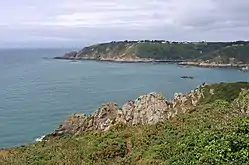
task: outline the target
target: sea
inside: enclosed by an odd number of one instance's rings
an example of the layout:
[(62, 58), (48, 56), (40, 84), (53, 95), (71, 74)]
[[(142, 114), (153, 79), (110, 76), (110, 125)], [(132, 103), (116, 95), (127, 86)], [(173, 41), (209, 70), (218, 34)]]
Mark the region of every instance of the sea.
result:
[[(116, 102), (121, 106), (127, 101), (138, 98), (138, 96), (152, 92), (158, 92), (164, 95), (168, 100), (172, 99), (174, 93), (186, 93), (192, 89), (203, 83), (233, 82), (242, 81), (249, 81), (249, 73), (245, 72), (241, 72), (235, 69), (204, 68), (192, 67), (181, 67), (175, 64), (159, 63), (119, 63), (88, 61), (79, 61), (57, 60), (52, 58), (56, 56), (61, 56), (66, 52), (71, 50), (61, 49), (2, 49), (0, 52), (0, 148), (14, 147), (24, 145), (33, 142), (40, 137), (51, 132), (59, 126), (70, 114), (77, 113), (81, 113), (90, 114), (96, 110), (103, 104), (109, 102)], [(193, 76), (195, 79), (181, 79), (181, 76)]]

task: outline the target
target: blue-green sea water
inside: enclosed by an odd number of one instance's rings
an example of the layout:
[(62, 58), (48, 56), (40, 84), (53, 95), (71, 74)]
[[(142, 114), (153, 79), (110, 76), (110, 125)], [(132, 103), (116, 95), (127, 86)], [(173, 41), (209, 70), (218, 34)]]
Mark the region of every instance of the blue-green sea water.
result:
[[(125, 64), (104, 62), (84, 61), (75, 62), (59, 60), (47, 59), (42, 57), (51, 57), (63, 55), (67, 50), (0, 50), (0, 148), (16, 146), (33, 142), (38, 137), (51, 132), (54, 129), (70, 114), (78, 112), (89, 114), (96, 110), (102, 104), (106, 102), (116, 102), (121, 105), (126, 102), (148, 92), (161, 92), (170, 100), (175, 92), (180, 92), (185, 93), (204, 82), (210, 83), (221, 82), (249, 81), (249, 74), (232, 69), (214, 69), (190, 67), (186, 68), (171, 64)], [(192, 80), (183, 80), (180, 76), (191, 76), (196, 77)]]

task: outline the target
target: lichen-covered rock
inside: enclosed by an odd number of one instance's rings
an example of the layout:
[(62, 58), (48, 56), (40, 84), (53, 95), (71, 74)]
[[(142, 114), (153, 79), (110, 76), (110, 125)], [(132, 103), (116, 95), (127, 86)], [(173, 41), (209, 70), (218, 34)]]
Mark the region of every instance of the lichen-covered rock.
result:
[[(109, 103), (100, 107), (98, 111), (97, 111), (92, 115), (88, 117), (88, 126), (87, 130), (105, 130), (107, 129), (116, 122), (116, 120), (119, 108), (117, 104), (113, 103)], [(80, 131), (84, 131), (86, 130), (82, 130)]]
[(63, 134), (77, 134), (81, 132), (87, 131), (100, 130), (105, 130), (109, 128), (113, 123), (114, 125), (117, 116), (118, 110), (119, 109), (116, 103), (109, 103), (102, 106), (93, 114), (89, 116), (87, 116), (83, 114), (75, 114), (68, 117), (54, 132), (47, 136), (57, 136)]
[(69, 116), (55, 131), (49, 135), (53, 136), (57, 136), (63, 134), (75, 134), (80, 130), (85, 129), (87, 126), (87, 116), (86, 116), (83, 114), (74, 114), (70, 116)]
[(188, 94), (184, 95), (180, 93), (178, 94), (177, 92), (175, 95), (172, 102), (173, 105), (172, 110), (172, 117), (173, 117), (178, 114), (183, 113), (185, 113), (197, 106), (199, 101), (203, 97), (202, 86), (201, 86), (193, 90)]
[(125, 122), (125, 123), (133, 125), (144, 124), (152, 124), (164, 120), (169, 117), (170, 111), (170, 103), (164, 99), (165, 98), (161, 95), (156, 93), (149, 93), (151, 94), (141, 96), (134, 101), (130, 101), (127, 103), (122, 107), (122, 111), (119, 112), (119, 115), (117, 121)]
[(141, 96), (134, 101), (130, 101), (124, 104), (122, 108), (119, 108), (117, 104), (113, 103), (109, 103), (102, 106), (94, 113), (91, 115), (87, 116), (83, 114), (75, 114), (71, 116), (65, 121), (50, 135), (55, 136), (63, 134), (77, 134), (81, 132), (87, 131), (100, 130), (108, 130), (112, 126), (120, 122), (125, 123), (128, 125), (152, 124), (174, 117), (178, 114), (187, 112), (197, 106), (198, 102), (203, 96), (202, 91), (200, 87), (186, 95), (180, 94), (176, 94), (172, 102), (167, 101), (161, 94), (153, 93)]

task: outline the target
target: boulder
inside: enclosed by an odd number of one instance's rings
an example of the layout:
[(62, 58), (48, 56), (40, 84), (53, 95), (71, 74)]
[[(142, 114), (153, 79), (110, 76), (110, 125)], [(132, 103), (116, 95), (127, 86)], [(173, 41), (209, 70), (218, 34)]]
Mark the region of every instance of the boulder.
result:
[(153, 124), (158, 122), (164, 120), (169, 117), (170, 111), (170, 104), (167, 100), (166, 101), (162, 95), (155, 93), (149, 93), (151, 94), (141, 96), (134, 101), (130, 101), (122, 106), (122, 110), (119, 114), (118, 120), (116, 121), (121, 121), (128, 124), (132, 125), (145, 124)]

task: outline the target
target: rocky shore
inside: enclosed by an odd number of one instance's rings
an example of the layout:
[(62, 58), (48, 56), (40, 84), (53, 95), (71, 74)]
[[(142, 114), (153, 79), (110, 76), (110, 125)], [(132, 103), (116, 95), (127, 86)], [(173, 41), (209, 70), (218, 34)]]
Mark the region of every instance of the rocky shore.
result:
[(83, 56), (79, 56), (80, 53), (78, 52), (68, 52), (70, 53), (66, 53), (64, 56), (58, 57), (53, 58), (56, 59), (66, 60), (77, 61), (90, 60), (95, 61), (108, 62), (127, 63), (176, 63), (181, 66), (193, 66), (197, 67), (214, 68), (238, 68), (240, 69), (249, 67), (249, 64), (237, 63), (219, 63), (215, 62), (195, 61), (179, 60), (163, 59), (143, 58), (136, 57), (135, 55), (128, 56), (122, 57), (124, 56), (110, 56), (106, 57), (102, 56), (89, 56), (87, 55)]
[(76, 135), (83, 132), (88, 131), (100, 130), (105, 131), (111, 127), (119, 123), (123, 123), (132, 126), (139, 125), (154, 124), (161, 121), (174, 117), (179, 114), (189, 112), (195, 108), (198, 104), (199, 100), (203, 97), (202, 88), (204, 87), (204, 83), (203, 85), (193, 90), (189, 93), (185, 95), (176, 93), (172, 101), (167, 100), (160, 94), (156, 93), (152, 93), (138, 97), (137, 100), (129, 101), (120, 107), (115, 103), (109, 103), (105, 104), (99, 108), (96, 112), (88, 116), (84, 114), (74, 114), (69, 117), (54, 131), (50, 134), (45, 137), (45, 139), (65, 134), (71, 134)]
[[(80, 57), (70, 57), (64, 56), (62, 57), (55, 57), (54, 59), (68, 60), (77, 61), (82, 61), (87, 60), (94, 61), (107, 62), (126, 63), (175, 63), (181, 66), (190, 66), (208, 68), (236, 68), (246, 71), (242, 69), (244, 68), (248, 68), (249, 66), (249, 64), (244, 64), (220, 63), (215, 63), (201, 62), (197, 62), (182, 60), (177, 60), (161, 59), (143, 58), (102, 58), (104, 57), (98, 58)], [(245, 70), (248, 71), (248, 70), (249, 69)]]
[(241, 68), (249, 66), (249, 64), (229, 64), (215, 63), (199, 62), (193, 62), (189, 61), (187, 62), (179, 62), (178, 65), (187, 66), (203, 67), (210, 68)]
[(64, 57), (56, 57), (53, 59), (67, 60), (71, 60), (76, 61), (74, 60), (81, 61), (87, 60), (94, 61), (109, 62), (126, 63), (175, 63), (184, 62), (184, 60), (175, 60), (163, 59), (157, 60), (159, 59), (143, 58), (144, 59), (140, 58), (96, 58), (80, 57), (68, 57), (62, 56)]

